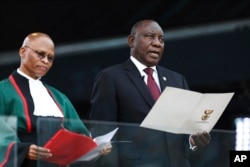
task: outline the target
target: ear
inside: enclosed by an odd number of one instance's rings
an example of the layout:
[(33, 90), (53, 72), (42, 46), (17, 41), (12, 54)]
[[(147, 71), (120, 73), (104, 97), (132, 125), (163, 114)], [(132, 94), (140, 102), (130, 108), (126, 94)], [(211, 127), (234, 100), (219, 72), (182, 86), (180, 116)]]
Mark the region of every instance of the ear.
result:
[(19, 50), (19, 56), (22, 57), (24, 56), (25, 52), (25, 48), (23, 47), (22, 46)]
[(134, 35), (129, 35), (128, 38), (128, 44), (130, 47), (131, 48), (135, 47), (134, 46), (134, 39), (135, 39)]

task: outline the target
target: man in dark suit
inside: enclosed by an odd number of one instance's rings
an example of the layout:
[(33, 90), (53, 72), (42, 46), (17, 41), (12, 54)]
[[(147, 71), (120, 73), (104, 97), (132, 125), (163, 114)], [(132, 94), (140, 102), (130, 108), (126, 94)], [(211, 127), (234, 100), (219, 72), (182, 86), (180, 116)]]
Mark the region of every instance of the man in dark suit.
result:
[[(131, 49), (130, 58), (125, 62), (121, 64), (113, 66), (103, 70), (97, 75), (93, 89), (91, 100), (92, 108), (90, 115), (91, 120), (107, 121), (115, 123), (119, 122), (120, 129), (115, 139), (116, 143), (113, 144), (113, 149), (111, 154), (99, 160), (99, 166), (120, 167), (186, 167), (190, 166), (188, 158), (189, 147), (193, 148), (202, 147), (210, 142), (211, 136), (206, 132), (190, 135), (182, 135), (163, 132), (140, 127), (139, 125), (144, 119), (154, 104), (157, 97), (154, 99), (147, 86), (148, 74), (144, 73), (144, 69), (149, 67), (153, 69), (153, 77), (161, 93), (166, 86), (170, 86), (179, 88), (188, 89), (188, 85), (183, 75), (157, 65), (163, 55), (164, 47), (164, 34), (162, 29), (156, 21), (152, 20), (142, 20), (134, 24), (128, 39), (128, 44)], [(94, 125), (92, 131), (92, 135), (99, 135), (97, 131), (103, 131), (109, 127), (100, 122), (100, 126)]]

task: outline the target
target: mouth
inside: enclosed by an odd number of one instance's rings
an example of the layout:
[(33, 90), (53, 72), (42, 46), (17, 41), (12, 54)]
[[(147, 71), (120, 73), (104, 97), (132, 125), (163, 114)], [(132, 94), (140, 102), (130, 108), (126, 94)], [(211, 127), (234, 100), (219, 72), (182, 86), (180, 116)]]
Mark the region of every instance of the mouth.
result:
[(148, 52), (151, 57), (155, 58), (159, 58), (160, 57), (160, 53), (156, 51), (150, 51)]
[(47, 71), (49, 69), (46, 67), (42, 66), (38, 66), (39, 69), (43, 71)]

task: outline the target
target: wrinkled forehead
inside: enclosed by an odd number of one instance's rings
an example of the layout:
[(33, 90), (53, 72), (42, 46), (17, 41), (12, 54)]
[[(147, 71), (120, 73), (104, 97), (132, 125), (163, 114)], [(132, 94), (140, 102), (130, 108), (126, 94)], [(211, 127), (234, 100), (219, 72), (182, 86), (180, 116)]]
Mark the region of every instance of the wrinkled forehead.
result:
[(22, 46), (34, 44), (34, 45), (38, 44), (39, 45), (46, 45), (52, 47), (54, 47), (54, 44), (52, 40), (47, 34), (41, 33), (32, 33), (30, 34), (24, 39), (23, 44)]
[(30, 40), (30, 42), (32, 45), (41, 47), (54, 48), (54, 44), (52, 40), (49, 38), (45, 36), (41, 36)]
[(45, 37), (37, 37), (39, 38), (35, 38), (31, 40), (28, 41), (26, 45), (28, 45), (28, 46), (33, 48), (33, 49), (41, 51), (46, 53), (50, 55), (54, 55), (55, 54), (55, 50), (53, 41), (49, 38)]
[(161, 27), (160, 27), (158, 23), (154, 22), (144, 21), (146, 22), (144, 22), (138, 26), (137, 31), (142, 32), (157, 33), (163, 35), (163, 31)]

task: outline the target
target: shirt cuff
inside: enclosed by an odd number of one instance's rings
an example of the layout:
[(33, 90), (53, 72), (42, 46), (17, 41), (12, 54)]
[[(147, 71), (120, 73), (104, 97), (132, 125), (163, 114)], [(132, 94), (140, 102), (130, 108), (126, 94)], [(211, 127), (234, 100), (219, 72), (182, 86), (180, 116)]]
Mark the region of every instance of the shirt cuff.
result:
[(190, 147), (189, 148), (193, 151), (197, 151), (198, 150), (198, 146), (193, 145), (195, 146), (193, 146), (190, 141), (191, 135), (190, 135), (189, 139), (189, 143)]

